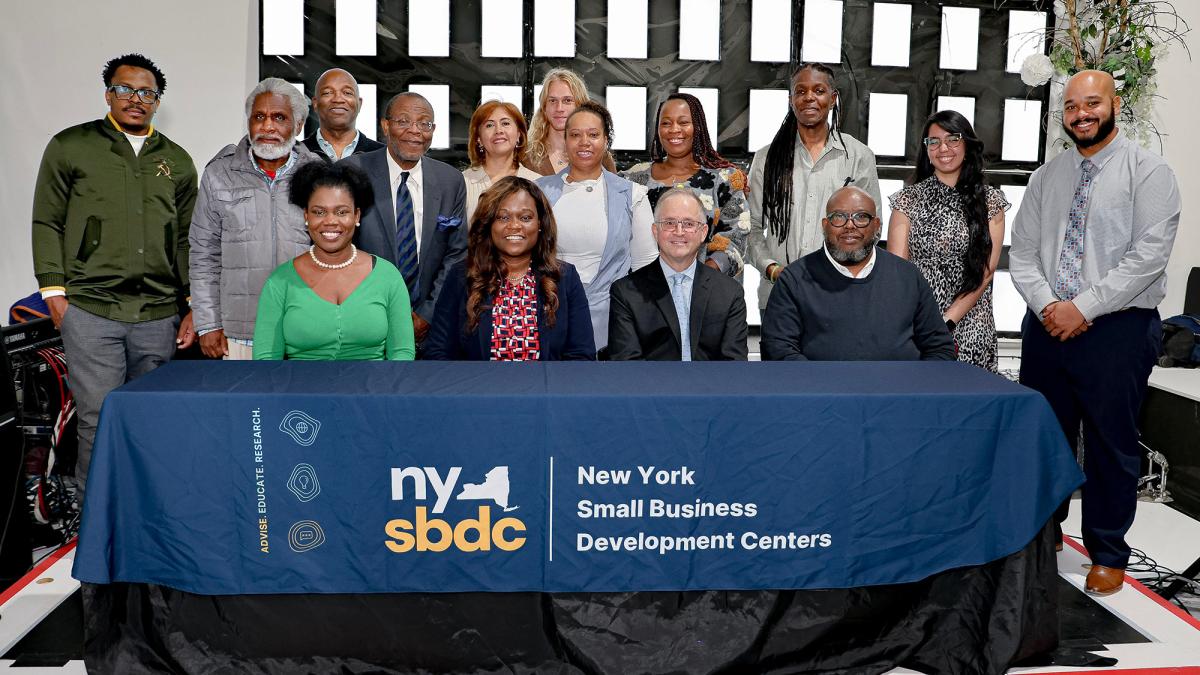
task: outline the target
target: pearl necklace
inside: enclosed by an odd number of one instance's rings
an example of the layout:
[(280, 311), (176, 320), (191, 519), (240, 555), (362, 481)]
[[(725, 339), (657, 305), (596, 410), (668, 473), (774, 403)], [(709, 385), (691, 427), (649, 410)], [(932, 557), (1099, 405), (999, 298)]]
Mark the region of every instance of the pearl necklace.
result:
[(331, 264), (320, 261), (315, 255), (315, 244), (309, 247), (308, 252), (311, 259), (318, 267), (329, 270), (334, 270), (343, 269), (353, 264), (357, 256), (357, 248), (351, 243), (352, 254), (349, 259), (341, 263), (335, 264)]

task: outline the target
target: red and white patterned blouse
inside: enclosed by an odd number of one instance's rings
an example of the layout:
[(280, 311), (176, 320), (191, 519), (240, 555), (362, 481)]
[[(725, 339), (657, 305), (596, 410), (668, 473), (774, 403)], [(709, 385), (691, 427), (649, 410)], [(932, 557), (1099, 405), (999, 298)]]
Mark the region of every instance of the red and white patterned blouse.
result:
[(516, 282), (504, 280), (494, 302), (492, 316), (491, 360), (496, 361), (540, 360), (540, 345), (538, 325), (537, 288), (535, 277), (531, 269), (526, 275)]

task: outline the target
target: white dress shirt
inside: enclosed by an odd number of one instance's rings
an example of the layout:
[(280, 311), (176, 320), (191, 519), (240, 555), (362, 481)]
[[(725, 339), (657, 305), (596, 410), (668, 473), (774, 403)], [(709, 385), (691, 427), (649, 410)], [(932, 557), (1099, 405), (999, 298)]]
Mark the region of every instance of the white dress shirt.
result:
[(394, 209), (396, 198), (396, 194), (401, 182), (401, 174), (406, 171), (410, 174), (406, 184), (412, 201), (416, 244), (419, 263), (422, 236), (423, 232), (423, 206), (422, 161), (418, 160), (415, 166), (411, 169), (406, 170), (400, 167), (389, 152), (386, 152), (391, 190), (391, 202), (393, 206), (393, 219), (395, 215)]

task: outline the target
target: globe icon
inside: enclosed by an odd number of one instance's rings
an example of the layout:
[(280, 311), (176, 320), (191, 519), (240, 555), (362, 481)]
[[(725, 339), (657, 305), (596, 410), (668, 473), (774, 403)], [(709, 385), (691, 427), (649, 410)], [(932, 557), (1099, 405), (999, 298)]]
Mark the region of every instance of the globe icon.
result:
[(306, 434), (309, 430), (309, 425), (305, 422), (301, 421), (296, 424), (296, 431), (302, 434)]

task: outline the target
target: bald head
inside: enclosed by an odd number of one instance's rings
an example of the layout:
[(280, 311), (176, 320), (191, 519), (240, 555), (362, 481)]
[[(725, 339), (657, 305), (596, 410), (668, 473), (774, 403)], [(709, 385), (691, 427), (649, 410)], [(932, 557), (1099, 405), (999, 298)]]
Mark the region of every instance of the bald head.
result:
[(1115, 81), (1109, 73), (1095, 70), (1084, 70), (1072, 76), (1064, 89), (1062, 119), (1063, 128), (1075, 143), (1081, 154), (1088, 156), (1102, 148), (1117, 135), (1116, 121), (1120, 114), (1121, 100), (1116, 94)]
[(320, 122), (320, 128), (327, 133), (351, 132), (355, 127), (356, 119), (362, 103), (357, 82), (349, 72), (339, 68), (334, 68), (324, 72), (317, 80), (312, 104)]
[(407, 91), (396, 94), (389, 100), (385, 110), (385, 117), (392, 117), (395, 107), (403, 102), (409, 102), (415, 105), (423, 106), (432, 116), (433, 112), (433, 107), (426, 97), (416, 92)]
[(877, 206), (871, 196), (861, 188), (854, 186), (846, 186), (835, 191), (826, 203), (826, 212), (840, 211), (850, 213), (863, 211), (877, 216)]

